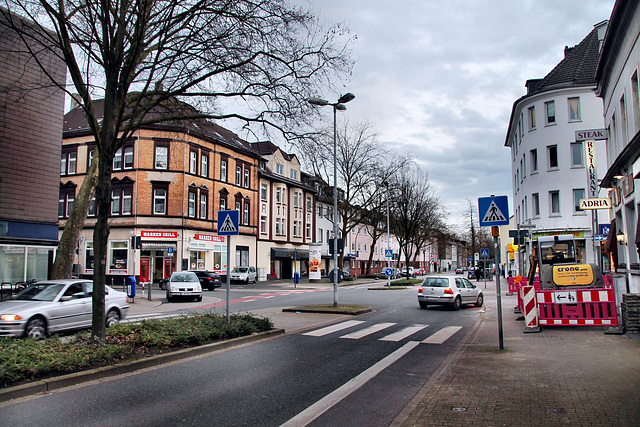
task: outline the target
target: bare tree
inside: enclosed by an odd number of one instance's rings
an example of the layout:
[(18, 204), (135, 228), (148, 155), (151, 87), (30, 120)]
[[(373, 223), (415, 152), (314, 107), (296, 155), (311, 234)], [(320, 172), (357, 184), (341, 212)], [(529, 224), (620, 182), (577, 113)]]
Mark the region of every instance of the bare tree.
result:
[[(378, 138), (377, 134), (372, 131), (373, 126), (368, 122), (362, 122), (352, 126), (346, 119), (337, 131), (336, 144), (337, 184), (340, 189), (338, 203), (338, 215), (341, 220), (341, 235), (345, 236), (379, 206), (382, 194), (386, 191), (383, 185), (397, 170), (410, 160), (406, 157), (398, 157), (391, 153)], [(326, 183), (333, 182), (333, 170), (334, 164), (333, 149), (333, 127), (317, 133), (315, 138), (308, 138), (300, 149), (300, 155), (306, 166), (310, 167), (316, 176)], [(326, 190), (325, 194), (333, 203), (333, 193)], [(339, 259), (340, 269), (343, 265), (344, 254)]]
[(407, 265), (415, 253), (425, 246), (428, 241), (434, 238), (438, 234), (443, 234), (445, 212), (440, 201), (431, 191), (427, 173), (423, 172), (416, 166), (409, 166), (401, 169), (395, 176), (391, 201), (391, 231), (397, 238), (400, 248), (400, 258), (403, 252)]
[[(95, 195), (98, 214), (94, 234), (93, 338), (101, 339), (105, 337), (104, 301), (112, 161), (117, 150), (143, 125), (185, 118), (239, 119), (247, 123), (259, 123), (276, 128), (289, 137), (314, 114), (305, 100), (330, 85), (335, 76), (347, 74), (350, 69), (348, 32), (339, 26), (322, 29), (312, 15), (284, 0), (114, 0), (107, 2), (90, 2), (83, 0), (4, 0), (8, 9), (32, 20), (26, 32), (16, 25), (16, 30), (35, 47), (29, 52), (37, 61), (38, 48), (60, 52), (68, 68), (71, 85), (61, 87), (70, 94), (77, 93), (95, 141), (98, 155)], [(75, 198), (91, 198), (92, 186)], [(72, 217), (72, 221), (84, 220), (86, 213)], [(197, 108), (186, 108), (184, 101)], [(95, 102), (101, 97), (100, 108)]]

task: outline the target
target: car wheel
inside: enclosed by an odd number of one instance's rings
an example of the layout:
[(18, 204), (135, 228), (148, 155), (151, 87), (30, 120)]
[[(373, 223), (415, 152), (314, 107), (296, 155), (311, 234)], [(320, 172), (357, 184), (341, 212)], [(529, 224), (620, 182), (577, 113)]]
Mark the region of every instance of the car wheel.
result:
[(452, 305), (452, 309), (456, 311), (460, 309), (462, 305), (460, 296), (456, 297)]
[(166, 297), (167, 301), (169, 302), (173, 302), (173, 298), (167, 290)]
[(161, 282), (160, 281), (159, 286), (161, 290), (165, 290), (166, 288), (166, 284), (165, 282)]
[(118, 311), (114, 309), (112, 309), (107, 313), (106, 320), (106, 327), (108, 328), (117, 324), (120, 322), (120, 315)]
[(479, 294), (477, 298), (477, 300), (475, 304), (476, 307), (482, 307), (483, 305), (483, 294)]
[(203, 297), (202, 296), (201, 294), (200, 296), (196, 297), (195, 300), (197, 302), (201, 302)]
[(257, 283), (257, 276), (258, 275), (254, 276), (253, 283)]
[(419, 301), (419, 305), (421, 309), (425, 309), (429, 306), (428, 305), (426, 302), (420, 301)]
[(29, 338), (40, 339), (44, 338), (46, 334), (46, 323), (41, 317), (37, 317), (30, 320), (27, 324), (25, 331), (25, 336)]

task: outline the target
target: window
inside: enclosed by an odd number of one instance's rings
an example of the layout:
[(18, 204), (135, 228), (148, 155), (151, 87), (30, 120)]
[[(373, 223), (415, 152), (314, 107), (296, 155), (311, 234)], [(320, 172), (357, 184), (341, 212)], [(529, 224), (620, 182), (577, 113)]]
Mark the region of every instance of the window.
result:
[(77, 153), (74, 147), (73, 151), (63, 150), (61, 156), (61, 160), (60, 175), (72, 175), (76, 173), (77, 159)]
[(560, 214), (560, 204), (559, 191), (551, 191), (549, 192), (550, 200), (550, 211), (551, 215), (555, 215)]
[(276, 164), (276, 173), (280, 175), (283, 175), (284, 173), (284, 166), (281, 164)]
[(88, 208), (88, 212), (87, 215), (90, 216), (95, 216), (96, 214), (96, 203), (95, 194), (94, 194)]
[(209, 159), (209, 155), (207, 154), (202, 154), (201, 156), (200, 169), (200, 175), (203, 177), (208, 178), (209, 174), (208, 169)]
[(293, 169), (291, 169), (290, 172), (290, 177), (295, 180), (297, 180), (297, 171)]
[(261, 190), (260, 194), (261, 200), (266, 201), (267, 199), (267, 185), (263, 183), (262, 185), (261, 183)]
[(235, 206), (235, 211), (236, 209), (239, 213), (241, 210), (241, 201), (237, 200), (236, 199)]
[(196, 192), (190, 190), (188, 196), (188, 216), (191, 218), (195, 218), (196, 212)]
[(243, 213), (243, 224), (245, 225), (249, 225), (250, 223), (250, 206), (249, 202), (245, 200), (243, 208), (244, 208)]
[(531, 172), (533, 173), (538, 171), (538, 162), (537, 149), (532, 149), (534, 150), (530, 150), (530, 154)]
[(281, 233), (281, 220), (280, 218), (276, 218), (275, 227), (275, 233), (276, 235), (280, 235)]
[(326, 230), (326, 241), (329, 242), (330, 242), (330, 230)]
[(113, 160), (112, 168), (115, 172), (115, 170), (121, 170), (123, 166), (122, 157), (122, 148), (121, 148), (116, 151)]
[(584, 199), (585, 197), (585, 190), (583, 189), (574, 189), (573, 191), (574, 209), (574, 213), (583, 212), (584, 212), (580, 207), (580, 199)]
[(227, 159), (221, 159), (220, 168), (220, 180), (224, 182), (228, 181), (227, 180), (227, 166), (228, 162)]
[(312, 208), (312, 198), (309, 196), (307, 196), (306, 208), (307, 212), (311, 212)]
[(547, 146), (548, 158), (548, 165), (549, 169), (558, 168), (557, 145)]
[(540, 215), (539, 195), (538, 193), (534, 193), (533, 195), (532, 193), (532, 201), (533, 207), (532, 205), (533, 211), (533, 217), (539, 217)]
[(189, 173), (193, 174), (197, 174), (197, 161), (198, 155), (197, 151), (191, 150), (190, 153), (189, 169)]
[(576, 166), (582, 166), (584, 165), (583, 156), (583, 146), (582, 142), (574, 142), (576, 143), (571, 143), (571, 165), (575, 167)]
[(223, 211), (226, 210), (226, 204), (227, 200), (225, 196), (225, 198), (221, 197), (220, 200), (220, 206), (219, 210)]
[(124, 153), (124, 169), (132, 169), (133, 167), (134, 151), (134, 147), (132, 146), (125, 146), (127, 147), (123, 147)]
[(281, 203), (281, 189), (282, 188), (278, 187), (276, 189), (276, 201), (277, 203)]
[(296, 237), (300, 236), (299, 235), (300, 230), (299, 229), (299, 223), (301, 222), (293, 220), (293, 235)]
[(122, 214), (124, 215), (131, 214), (132, 212), (132, 188), (123, 188), (122, 191)]
[(153, 214), (162, 215), (167, 215), (167, 199), (168, 185), (164, 185), (162, 186), (154, 186), (153, 191)]
[(122, 270), (126, 271), (128, 266), (128, 241), (109, 241), (109, 270)]
[(306, 225), (306, 239), (310, 239), (311, 237), (311, 225), (312, 224), (308, 223)]
[(569, 116), (569, 121), (578, 121), (581, 119), (580, 106), (580, 99), (577, 97), (573, 98), (568, 98)]
[(244, 171), (244, 187), (246, 188), (250, 188), (250, 170), (249, 168), (245, 168)]
[(545, 102), (546, 119), (546, 123), (547, 125), (551, 124), (555, 124), (555, 103), (554, 101)]
[(633, 118), (635, 127), (634, 131), (637, 133), (640, 129), (640, 81), (638, 77), (638, 70), (635, 70), (632, 76), (631, 81), (631, 87), (633, 111)]
[(627, 128), (627, 120), (626, 103), (624, 93), (619, 101), (620, 107), (620, 114), (621, 134), (623, 146), (627, 143), (627, 137), (628, 133)]
[(267, 217), (265, 216), (261, 216), (260, 223), (260, 230), (261, 234), (265, 234), (267, 233), (266, 229)]
[(204, 192), (201, 191), (200, 198), (199, 218), (202, 219), (207, 219), (208, 217), (208, 193)]
[(532, 130), (536, 128), (536, 124), (535, 107), (533, 106), (528, 108), (529, 126), (529, 130)]
[(293, 204), (295, 208), (299, 207), (299, 193), (294, 191), (294, 202)]
[(120, 190), (114, 190), (112, 191), (111, 204), (111, 214), (114, 215), (118, 215), (120, 212), (120, 198), (121, 194)]
[(241, 186), (242, 182), (242, 168), (241, 166), (237, 166), (236, 169), (236, 176), (235, 183), (237, 186)]
[(156, 145), (155, 150), (155, 169), (168, 169), (168, 165), (169, 147), (164, 145)]
[(323, 241), (323, 231), (320, 227), (319, 232), (319, 242), (322, 243)]
[(60, 218), (64, 218), (68, 217), (73, 206), (75, 197), (75, 187), (68, 186), (63, 188), (62, 185), (60, 189), (59, 204), (59, 210), (58, 215)]
[(111, 198), (111, 215), (130, 215), (132, 212), (132, 187), (120, 188), (115, 187), (112, 191)]

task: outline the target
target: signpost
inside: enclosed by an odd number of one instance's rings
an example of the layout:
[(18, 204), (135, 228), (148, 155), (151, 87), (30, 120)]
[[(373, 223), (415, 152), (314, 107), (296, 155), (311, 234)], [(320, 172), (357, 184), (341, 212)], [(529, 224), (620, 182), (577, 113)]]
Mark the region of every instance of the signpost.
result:
[[(509, 225), (508, 196), (496, 196), (492, 195), (491, 197), (478, 198), (478, 211), (480, 218), (480, 226), (490, 226)], [(500, 275), (496, 273), (496, 286), (497, 298), (498, 318), (499, 340), (499, 346), (500, 350), (504, 350), (502, 316), (501, 296), (500, 281)], [(498, 236), (494, 236), (494, 257), (495, 265), (499, 267), (499, 251)]]
[(217, 219), (218, 235), (223, 236), (227, 236), (227, 261), (226, 294), (226, 317), (227, 323), (230, 323), (230, 287), (231, 257), (231, 235), (239, 235), (239, 211), (235, 210), (230, 211), (219, 211)]

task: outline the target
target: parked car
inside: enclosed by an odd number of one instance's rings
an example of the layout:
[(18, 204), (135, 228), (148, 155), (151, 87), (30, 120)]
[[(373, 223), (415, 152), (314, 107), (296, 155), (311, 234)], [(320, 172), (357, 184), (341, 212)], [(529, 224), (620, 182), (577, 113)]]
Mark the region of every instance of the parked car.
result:
[(483, 294), (479, 288), (466, 278), (452, 276), (448, 277), (440, 276), (431, 276), (424, 279), (418, 291), (418, 301), (420, 308), (426, 308), (430, 305), (448, 305), (454, 310), (459, 310), (463, 304), (473, 304), (477, 307), (483, 306)]
[[(28, 287), (10, 299), (0, 303), (0, 336), (25, 336), (33, 338), (40, 338), (50, 333), (91, 327), (92, 321), (92, 298), (93, 282), (80, 279), (63, 279), (49, 281), (37, 282)], [(117, 291), (105, 285), (105, 323), (108, 328), (126, 317), (129, 307), (127, 296), (125, 292)]]
[[(206, 271), (194, 270), (188, 270), (195, 273), (198, 278), (203, 289), (211, 290), (212, 291), (222, 286), (222, 282), (220, 276), (215, 273)], [(166, 290), (166, 286), (169, 281), (169, 278), (159, 280), (159, 285), (162, 290)]]
[(255, 283), (257, 280), (257, 275), (255, 267), (250, 267), (243, 266), (239, 267), (234, 267), (230, 274), (230, 282), (241, 282), (248, 283), (250, 282)]
[(402, 270), (401, 276), (403, 277), (407, 277), (414, 278), (417, 276), (415, 272), (413, 267), (404, 267)]
[(169, 302), (173, 302), (176, 297), (181, 297), (192, 298), (199, 302), (202, 301), (202, 287), (197, 275), (193, 272), (189, 271), (184, 271), (172, 273), (166, 288), (166, 297)]
[(457, 268), (455, 271), (456, 274), (464, 274), (464, 269), (462, 268)]

